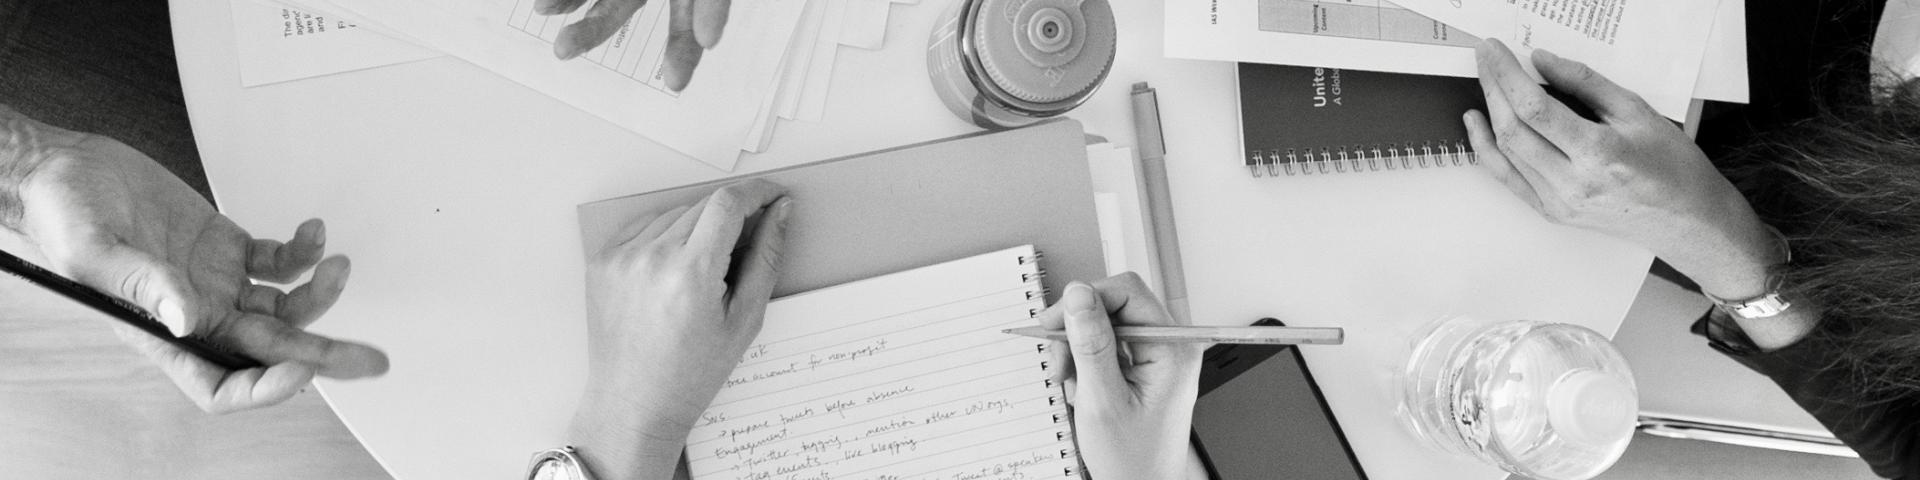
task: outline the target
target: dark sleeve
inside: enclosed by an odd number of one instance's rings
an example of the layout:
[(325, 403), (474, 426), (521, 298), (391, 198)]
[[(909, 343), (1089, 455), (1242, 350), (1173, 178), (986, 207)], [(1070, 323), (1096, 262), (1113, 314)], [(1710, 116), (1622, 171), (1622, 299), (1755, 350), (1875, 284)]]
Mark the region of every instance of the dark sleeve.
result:
[(1823, 342), (1805, 340), (1776, 350), (1763, 352), (1756, 348), (1732, 320), (1716, 308), (1693, 325), (1693, 332), (1707, 337), (1712, 347), (1751, 369), (1772, 379), (1801, 407), (1810, 413), (1839, 439), (1855, 451), (1882, 477), (1899, 479), (1920, 477), (1920, 398), (1904, 397), (1886, 401), (1862, 401), (1844, 396), (1849, 373), (1842, 369), (1828, 367), (1836, 362), (1835, 350)]

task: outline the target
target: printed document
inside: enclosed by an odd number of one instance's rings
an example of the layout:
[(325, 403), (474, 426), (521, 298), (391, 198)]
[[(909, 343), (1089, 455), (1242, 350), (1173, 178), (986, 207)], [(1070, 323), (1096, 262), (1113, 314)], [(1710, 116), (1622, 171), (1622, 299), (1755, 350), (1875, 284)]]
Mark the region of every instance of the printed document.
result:
[(257, 0), (230, 0), (243, 86), (250, 87), (438, 57), (439, 53), (410, 43), (328, 12), (270, 4)]
[[(1560, 55), (1583, 62), (1644, 97), (1664, 115), (1683, 119), (1692, 96), (1731, 101), (1745, 101), (1744, 28), (1715, 28), (1711, 26), (1740, 22), (1740, 9), (1716, 9), (1719, 0), (1689, 0), (1670, 4), (1603, 2), (1618, 7), (1612, 16), (1595, 16), (1596, 10), (1578, 10), (1569, 2), (1518, 0), (1516, 5), (1545, 4), (1522, 13), (1517, 5), (1504, 16), (1506, 23), (1484, 21), (1473, 23), (1482, 30), (1427, 14), (1420, 6), (1434, 3), (1451, 6), (1450, 0), (1171, 0), (1166, 3), (1164, 52), (1171, 57), (1468, 77), (1478, 76), (1472, 47), (1483, 37), (1500, 38), (1524, 58), (1535, 48), (1546, 48)], [(1736, 38), (1716, 38), (1713, 66), (1718, 74), (1697, 96), (1694, 90), (1702, 70), (1709, 35), (1716, 31)], [(1675, 18), (1705, 18), (1714, 13), (1716, 22), (1675, 22)], [(1508, 1), (1463, 1), (1477, 5)], [(1592, 20), (1574, 20), (1577, 14), (1587, 14)]]
[(563, 27), (585, 17), (586, 7), (565, 15), (542, 15), (533, 11), (536, 0), (304, 0), (334, 6), (494, 72), (723, 170), (731, 170), (750, 140), (757, 115), (769, 103), (783, 59), (807, 1), (745, 0), (735, 1), (721, 43), (705, 52), (687, 89), (677, 93), (664, 87), (662, 69), (670, 1), (648, 2), (610, 41), (569, 61), (558, 60), (553, 53), (553, 42)]

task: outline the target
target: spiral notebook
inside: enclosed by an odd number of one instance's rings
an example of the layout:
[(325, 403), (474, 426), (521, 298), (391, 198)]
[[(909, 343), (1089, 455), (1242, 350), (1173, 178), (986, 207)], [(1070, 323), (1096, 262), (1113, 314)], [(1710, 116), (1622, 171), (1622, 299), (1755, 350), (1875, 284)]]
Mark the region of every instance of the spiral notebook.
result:
[(764, 327), (690, 434), (686, 452), (693, 479), (831, 479), (1077, 478), (1078, 459), (1061, 389), (1047, 378), (1048, 342), (1004, 334), (1001, 329), (1030, 325), (1044, 303), (1038, 252), (1028, 245), (779, 298), (768, 306)]
[(1467, 165), (1476, 162), (1460, 116), (1469, 109), (1485, 109), (1477, 79), (1312, 67), (1240, 63), (1238, 69), (1241, 132), (1245, 164), (1253, 177), (1267, 177), (1410, 169)]

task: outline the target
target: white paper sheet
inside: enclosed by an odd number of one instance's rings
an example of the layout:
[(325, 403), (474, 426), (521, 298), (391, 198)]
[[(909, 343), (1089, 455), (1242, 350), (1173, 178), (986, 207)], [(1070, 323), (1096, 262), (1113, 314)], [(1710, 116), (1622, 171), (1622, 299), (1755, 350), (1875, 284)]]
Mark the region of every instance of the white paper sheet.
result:
[(1746, 23), (1744, 0), (1721, 0), (1701, 63), (1699, 78), (1692, 95), (1698, 99), (1737, 103), (1746, 103), (1750, 101), (1750, 94)]
[[(1536, 48), (1545, 48), (1564, 57), (1584, 62), (1615, 82), (1641, 95), (1653, 108), (1669, 118), (1684, 119), (1714, 22), (1701, 20), (1714, 18), (1721, 0), (1669, 0), (1653, 2), (1630, 2), (1626, 0), (1599, 0), (1576, 2), (1553, 0), (1396, 0), (1400, 5), (1483, 38), (1500, 38), (1524, 60)], [(1521, 62), (1537, 78), (1530, 62)], [(1310, 1), (1306, 0), (1262, 0), (1267, 1)]]
[[(1166, 55), (1183, 58), (1317, 66), (1466, 77), (1478, 75), (1472, 47), (1479, 37), (1500, 38), (1525, 59), (1533, 47), (1543, 47), (1563, 56), (1584, 62), (1642, 96), (1661, 113), (1675, 119), (1683, 118), (1700, 72), (1711, 24), (1697, 21), (1716, 12), (1717, 0), (1691, 0), (1626, 4), (1617, 0), (1602, 3), (1621, 7), (1614, 29), (1585, 33), (1502, 1), (1465, 1), (1476, 10), (1448, 12), (1450, 16), (1427, 15), (1434, 4), (1451, 6), (1448, 0), (1174, 0), (1166, 2)], [(1555, 9), (1587, 4), (1523, 0), (1519, 3), (1557, 14)]]
[(1033, 293), (1040, 290), (1032, 246), (1014, 248), (779, 299), (768, 306), (763, 329), (689, 435), (687, 454), (694, 479), (803, 478), (885, 478), (902, 479), (995, 478), (1054, 478), (1076, 467), (1063, 397), (1042, 368), (1049, 342), (1003, 334), (999, 330), (1032, 325), (1030, 310), (1045, 306)]
[(250, 0), (230, 0), (242, 85), (250, 87), (426, 59), (441, 56), (438, 52), (409, 43), (329, 12), (308, 10)]
[(1210, 60), (1315, 66), (1363, 70), (1457, 76), (1476, 76), (1472, 47), (1479, 39), (1388, 2), (1376, 1), (1330, 5), (1310, 0), (1168, 0), (1165, 5), (1165, 54), (1171, 57)]
[(563, 26), (584, 16), (586, 7), (568, 15), (548, 16), (532, 12), (535, 0), (330, 0), (323, 2), (419, 40), (432, 47), (461, 58), (723, 170), (732, 170), (761, 108), (765, 106), (779, 68), (779, 57), (798, 22), (804, 2), (772, 0), (734, 1), (725, 36), (715, 48), (706, 51), (688, 87), (677, 94), (666, 89), (660, 74), (669, 2), (650, 2), (609, 42), (568, 62), (554, 58), (551, 43)]

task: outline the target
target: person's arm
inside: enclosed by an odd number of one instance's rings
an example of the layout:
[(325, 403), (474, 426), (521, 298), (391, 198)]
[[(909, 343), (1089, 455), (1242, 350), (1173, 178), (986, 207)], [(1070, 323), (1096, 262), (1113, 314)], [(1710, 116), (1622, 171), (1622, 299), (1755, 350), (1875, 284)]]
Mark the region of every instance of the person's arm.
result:
[[(332, 306), (344, 289), (350, 265), (345, 257), (325, 257), (325, 226), (317, 219), (302, 224), (289, 243), (254, 237), (217, 211), (200, 195), (144, 154), (109, 138), (55, 128), (0, 105), (0, 224), (30, 243), (52, 271), (138, 305), (156, 315), (176, 335), (198, 335), (261, 361), (267, 367), (228, 371), (127, 325), (113, 324), (122, 339), (156, 363), (193, 402), (208, 412), (226, 412), (275, 404), (293, 396), (316, 375), (341, 378), (376, 376), (387, 371), (387, 356), (370, 346), (314, 335), (304, 330)], [(312, 279), (289, 290), (259, 282), (293, 283), (310, 270)]]
[(1068, 342), (1056, 342), (1052, 350), (1054, 364), (1064, 366), (1054, 370), (1055, 379), (1067, 387), (1078, 449), (1088, 477), (1103, 480), (1205, 478), (1205, 473), (1190, 442), (1192, 411), (1197, 400), (1201, 357), (1207, 345), (1184, 343), (1119, 343), (1114, 336), (1113, 325), (1179, 325), (1136, 274), (1128, 273), (1088, 283), (1071, 282), (1059, 301), (1037, 316), (1042, 327), (1067, 330)]
[[(1487, 113), (1470, 112), (1465, 119), (1475, 151), (1488, 172), (1551, 221), (1597, 231), (1644, 246), (1719, 299), (1745, 300), (1778, 288), (1770, 275), (1787, 258), (1780, 241), (1762, 224), (1747, 201), (1676, 127), (1646, 106), (1640, 98), (1580, 64), (1537, 50), (1531, 60), (1549, 84), (1591, 108), (1597, 118), (1584, 118), (1552, 97), (1525, 75), (1513, 53), (1495, 41), (1479, 47), (1480, 78), (1488, 103)], [(1724, 350), (1771, 379), (1883, 474), (1894, 477), (1920, 472), (1900, 465), (1920, 461), (1920, 416), (1913, 407), (1920, 399), (1872, 403), (1840, 399), (1851, 371), (1833, 368), (1835, 347), (1811, 341), (1808, 337), (1822, 324), (1821, 310), (1808, 298), (1774, 317), (1721, 322), (1721, 328), (1739, 332), (1750, 347), (1742, 351)]]
[(587, 269), (588, 384), (569, 429), (569, 440), (597, 477), (606, 480), (653, 480), (687, 477), (682, 455), (689, 432), (759, 331), (782, 263), (780, 251), (792, 205), (783, 188), (765, 181), (753, 180), (723, 187), (699, 203), (630, 222), (605, 249), (592, 255)]

